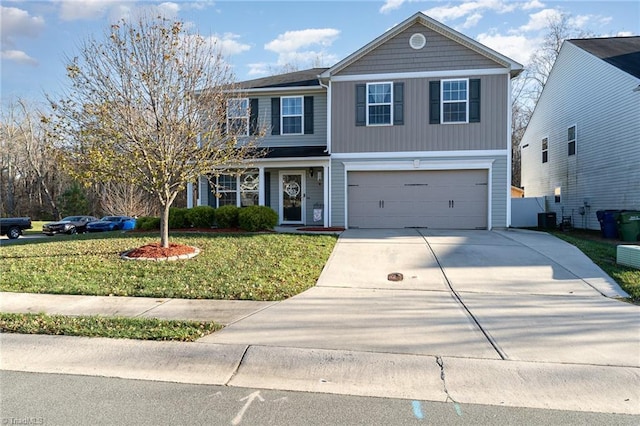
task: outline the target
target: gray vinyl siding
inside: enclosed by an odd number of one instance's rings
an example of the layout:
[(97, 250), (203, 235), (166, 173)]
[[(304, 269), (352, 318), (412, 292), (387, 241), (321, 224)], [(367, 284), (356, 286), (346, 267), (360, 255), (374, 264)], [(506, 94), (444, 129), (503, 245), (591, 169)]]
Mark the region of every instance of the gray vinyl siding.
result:
[[(507, 203), (510, 195), (507, 189), (511, 187), (508, 183), (508, 162), (506, 156), (488, 156), (466, 157), (462, 159), (458, 157), (443, 157), (435, 158), (426, 158), (420, 159), (431, 162), (440, 160), (450, 162), (462, 161), (472, 159), (493, 159), (491, 178), (491, 224), (492, 228), (505, 228), (507, 225)], [(345, 226), (345, 168), (344, 164), (345, 160), (333, 159), (331, 163), (331, 175), (332, 179), (331, 198), (332, 207), (331, 212), (332, 219), (331, 226)], [(373, 159), (361, 158), (363, 159), (349, 159), (348, 162), (385, 162), (389, 163), (413, 161), (421, 158), (410, 157), (405, 158)]]
[[(273, 93), (266, 95), (249, 95), (250, 98), (257, 98), (259, 103), (259, 108), (258, 117), (259, 127), (265, 131), (265, 136), (259, 140), (260, 147), (283, 147), (306, 146), (323, 146), (327, 144), (327, 97), (326, 92), (316, 91), (311, 93), (302, 91), (298, 92)], [(271, 97), (281, 97), (284, 96), (314, 96), (314, 133), (301, 135), (271, 135), (272, 124), (271, 121)]]
[(481, 78), (481, 123), (455, 124), (429, 124), (429, 81), (441, 79), (429, 79), (423, 78), (394, 80), (394, 82), (404, 82), (404, 125), (388, 126), (355, 126), (355, 85), (371, 81), (343, 82), (332, 83), (332, 153), (424, 151), (483, 150), (508, 149), (507, 130), (509, 78), (507, 74), (501, 75), (475, 76), (471, 73), (467, 78)]
[[(379, 46), (335, 75), (351, 75), (381, 73), (410, 72), (475, 69), (488, 68), (499, 68), (501, 65), (474, 51), (420, 24), (416, 24), (400, 34)], [(426, 36), (427, 41), (424, 48), (417, 50), (412, 49), (409, 44), (410, 37), (416, 33), (421, 33)]]
[[(546, 196), (547, 211), (555, 211), (559, 222), (562, 216), (572, 216), (574, 226), (581, 228), (601, 229), (595, 211), (609, 209), (640, 209), (640, 92), (632, 92), (640, 84), (640, 80), (599, 59), (569, 42), (565, 42), (540, 99), (521, 143), (522, 161), (522, 181), (526, 197)], [(576, 156), (567, 156), (567, 128), (576, 124)], [(549, 162), (541, 163), (541, 139), (549, 137)], [(557, 185), (561, 187), (561, 203), (555, 203), (554, 190)], [(580, 215), (586, 199), (590, 206)]]

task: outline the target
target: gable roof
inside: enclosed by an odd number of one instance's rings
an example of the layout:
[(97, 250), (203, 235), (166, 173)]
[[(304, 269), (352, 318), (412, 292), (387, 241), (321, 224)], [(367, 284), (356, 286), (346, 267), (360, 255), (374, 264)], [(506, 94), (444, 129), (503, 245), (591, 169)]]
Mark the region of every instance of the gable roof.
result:
[(616, 37), (600, 38), (576, 39), (566, 40), (570, 43), (573, 44), (589, 53), (621, 70), (626, 72), (637, 78), (640, 78), (640, 36), (633, 36), (631, 37)]
[(328, 69), (326, 68), (313, 68), (305, 70), (297, 71), (284, 74), (275, 75), (256, 79), (239, 82), (238, 85), (240, 89), (262, 89), (271, 88), (294, 87), (299, 87), (320, 86), (318, 76)]
[(517, 62), (489, 48), (441, 23), (427, 16), (420, 12), (418, 12), (408, 19), (392, 28), (357, 51), (352, 54), (325, 71), (322, 75), (323, 78), (327, 78), (345, 68), (387, 41), (404, 31), (414, 24), (418, 23), (484, 56), (509, 69), (512, 77), (516, 76), (522, 72), (523, 66)]

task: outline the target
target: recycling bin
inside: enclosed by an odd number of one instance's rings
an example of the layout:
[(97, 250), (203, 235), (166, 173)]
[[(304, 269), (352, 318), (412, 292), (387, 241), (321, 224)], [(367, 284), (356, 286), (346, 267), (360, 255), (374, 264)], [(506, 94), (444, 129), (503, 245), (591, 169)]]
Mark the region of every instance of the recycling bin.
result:
[(618, 225), (617, 221), (619, 216), (622, 211), (620, 210), (600, 210), (596, 212), (596, 214), (600, 225), (603, 238), (614, 239), (618, 239)]
[(626, 211), (620, 213), (617, 220), (618, 228), (619, 235), (622, 240), (626, 242), (634, 242), (640, 240), (640, 211)]

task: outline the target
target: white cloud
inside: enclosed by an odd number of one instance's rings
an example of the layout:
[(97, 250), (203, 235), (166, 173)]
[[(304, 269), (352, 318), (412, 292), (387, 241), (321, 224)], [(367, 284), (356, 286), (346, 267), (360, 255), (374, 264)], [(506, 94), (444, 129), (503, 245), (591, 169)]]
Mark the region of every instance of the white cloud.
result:
[(239, 40), (240, 36), (236, 34), (230, 33), (226, 33), (221, 36), (217, 35), (214, 35), (208, 38), (211, 43), (216, 45), (220, 50), (223, 55), (229, 56), (242, 53), (251, 49), (251, 45), (242, 43)]
[(253, 76), (259, 76), (266, 75), (269, 73), (270, 69), (270, 65), (266, 63), (251, 63), (253, 64), (249, 64), (248, 63), (249, 69), (248, 75)]
[(277, 39), (273, 40), (265, 45), (265, 49), (280, 54), (284, 54), (294, 52), (301, 48), (309, 46), (318, 45), (325, 47), (329, 47), (341, 32), (335, 29), (325, 28), (327, 29), (310, 29), (295, 31), (288, 31), (283, 34), (279, 35)]
[(539, 1), (537, 0), (531, 0), (521, 6), (523, 10), (526, 10), (537, 9), (545, 7), (545, 5)]
[(157, 9), (161, 12), (162, 16), (169, 17), (176, 17), (178, 13), (180, 10), (180, 5), (176, 3), (172, 2), (164, 2), (157, 6)]
[(118, 0), (60, 0), (60, 18), (67, 21), (78, 20), (89, 20), (102, 18), (110, 8), (118, 6), (117, 4)]
[(400, 8), (405, 2), (405, 0), (386, 0), (384, 4), (379, 10), (380, 13), (387, 13)]
[(530, 32), (531, 31), (538, 31), (543, 29), (547, 27), (549, 23), (555, 20), (560, 18), (561, 14), (560, 10), (554, 9), (544, 9), (539, 12), (529, 15), (529, 21), (524, 25), (519, 28), (520, 31)]
[(629, 31), (618, 31), (615, 36), (618, 37), (627, 37), (637, 35), (633, 32)]
[(540, 40), (522, 35), (512, 35), (490, 34), (484, 33), (477, 36), (477, 41), (498, 52), (522, 64), (527, 64), (533, 52), (537, 50)]
[(479, 13), (474, 13), (474, 14), (468, 17), (467, 18), (462, 26), (462, 28), (466, 29), (469, 28), (476, 26), (481, 19), (482, 19), (483, 15)]
[(45, 22), (42, 17), (31, 16), (27, 11), (17, 8), (0, 6), (1, 30), (2, 45), (3, 49), (15, 46), (15, 37), (27, 37), (34, 38), (38, 36), (43, 29)]
[(30, 65), (35, 66), (38, 64), (37, 60), (31, 57), (23, 51), (15, 50), (3, 50), (1, 53), (2, 60), (12, 61), (17, 63)]
[(473, 16), (485, 11), (492, 11), (498, 13), (505, 13), (510, 12), (523, 5), (516, 2), (510, 2), (503, 0), (479, 0), (459, 3), (453, 5), (449, 4), (443, 6), (439, 6), (423, 11), (426, 15), (436, 20), (443, 22), (449, 22), (469, 16)]

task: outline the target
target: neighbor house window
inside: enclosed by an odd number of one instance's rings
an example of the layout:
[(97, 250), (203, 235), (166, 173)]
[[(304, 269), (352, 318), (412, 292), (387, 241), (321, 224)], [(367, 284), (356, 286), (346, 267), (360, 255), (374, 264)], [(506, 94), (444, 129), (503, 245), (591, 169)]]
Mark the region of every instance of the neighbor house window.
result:
[(554, 190), (554, 202), (557, 203), (561, 203), (561, 188), (560, 186), (556, 186)]
[(392, 105), (393, 101), (392, 96), (392, 83), (369, 83), (367, 86), (367, 125), (391, 125), (392, 121)]
[(568, 133), (567, 137), (568, 145), (568, 155), (571, 156), (576, 154), (576, 127), (575, 125), (568, 128)]
[(259, 174), (257, 170), (251, 170), (240, 175), (230, 174), (224, 174), (217, 177), (216, 184), (217, 186), (215, 190), (217, 194), (214, 198), (214, 207), (219, 207), (227, 205), (242, 207), (258, 205), (259, 189)]
[(295, 135), (303, 134), (303, 97), (282, 97), (281, 100), (282, 104), (281, 111), (281, 121), (282, 134), (297, 134)]
[(542, 141), (542, 163), (547, 163), (548, 161), (548, 138), (543, 138)]
[(441, 110), (442, 112), (441, 123), (468, 123), (468, 109), (469, 105), (468, 98), (469, 93), (468, 89), (469, 79), (457, 79), (455, 80), (442, 80), (441, 90), (442, 89), (442, 106)]
[(249, 98), (237, 98), (227, 100), (227, 128), (230, 133), (240, 136), (249, 136)]

